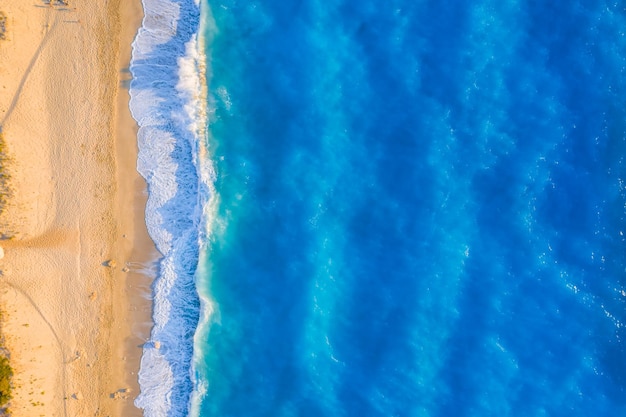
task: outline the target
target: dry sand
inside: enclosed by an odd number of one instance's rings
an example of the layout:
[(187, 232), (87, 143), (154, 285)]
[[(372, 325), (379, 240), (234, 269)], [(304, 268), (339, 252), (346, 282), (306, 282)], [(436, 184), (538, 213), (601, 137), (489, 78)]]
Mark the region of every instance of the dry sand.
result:
[(141, 18), (140, 0), (70, 0), (69, 6), (47, 4), (43, 1), (1, 0), (0, 11), (7, 15), (5, 39), (0, 41), (0, 124), (5, 143), (12, 193), (0, 217), (0, 245), (5, 251), (0, 263), (0, 308), (2, 312), (2, 333), (14, 370), (14, 398), (10, 405), (13, 416), (138, 416), (142, 415), (131, 403), (138, 392), (136, 377), (142, 345), (150, 328), (150, 285), (158, 255), (148, 237), (144, 224), (145, 184), (136, 172), (136, 128), (128, 112), (127, 69), (131, 42)]

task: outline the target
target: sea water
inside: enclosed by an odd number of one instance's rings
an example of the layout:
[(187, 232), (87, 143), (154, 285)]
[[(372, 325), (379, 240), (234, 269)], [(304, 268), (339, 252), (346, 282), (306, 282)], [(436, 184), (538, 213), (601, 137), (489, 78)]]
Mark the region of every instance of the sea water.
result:
[(620, 2), (597, 0), (552, 1), (300, 0), (143, 0), (146, 16), (133, 47), (131, 109), (140, 126), (138, 168), (148, 183), (147, 225), (163, 257), (154, 286), (154, 329), (144, 348), (140, 374), (141, 393), (135, 402), (148, 416), (240, 417), (261, 416), (617, 416), (626, 414), (626, 201), (624, 156), (626, 152), (626, 10)]

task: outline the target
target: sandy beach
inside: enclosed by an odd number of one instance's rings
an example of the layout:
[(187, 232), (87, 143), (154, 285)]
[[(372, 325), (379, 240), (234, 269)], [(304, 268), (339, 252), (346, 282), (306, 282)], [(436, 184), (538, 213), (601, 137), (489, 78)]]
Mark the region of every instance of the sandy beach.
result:
[(15, 371), (13, 396), (10, 406), (12, 416), (141, 416), (132, 403), (138, 392), (137, 377), (142, 346), (150, 331), (150, 287), (158, 255), (146, 232), (144, 218), (145, 184), (136, 171), (136, 126), (128, 111), (129, 48), (143, 14), (139, 0), (97, 2), (73, 0), (67, 5), (38, 1), (2, 0), (0, 12), (6, 16), (4, 38), (0, 42), (0, 128), (4, 142), (2, 151), (8, 160), (2, 170), (10, 175), (8, 183), (10, 193), (4, 202), (0, 216), (0, 243), (5, 255), (0, 261), (0, 299), (2, 338)]

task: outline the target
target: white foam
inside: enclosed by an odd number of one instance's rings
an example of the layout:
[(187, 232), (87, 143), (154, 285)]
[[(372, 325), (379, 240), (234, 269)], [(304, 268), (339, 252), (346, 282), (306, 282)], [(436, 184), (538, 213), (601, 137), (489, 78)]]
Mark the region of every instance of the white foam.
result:
[(200, 314), (200, 305), (194, 283), (194, 275), (198, 260), (200, 232), (206, 221), (203, 217), (212, 195), (214, 175), (210, 161), (203, 161), (206, 154), (206, 89), (203, 47), (197, 36), (199, 20), (198, 0), (143, 0), (145, 18), (133, 45), (131, 68), (132, 75), (130, 109), (139, 126), (138, 141), (139, 151), (137, 169), (147, 182), (149, 194), (146, 209), (146, 222), (149, 233), (163, 257), (153, 288), (153, 325), (151, 340), (159, 342), (146, 344), (142, 358), (139, 379), (141, 391), (135, 402), (136, 406), (143, 408), (145, 417), (184, 416), (189, 412), (190, 396), (193, 387), (190, 375), (193, 350), (192, 341)]
[(163, 44), (172, 39), (175, 35), (180, 17), (180, 5), (173, 1), (143, 0), (144, 14), (142, 25), (133, 44), (133, 60), (141, 60), (150, 56), (156, 46)]
[(147, 401), (138, 406), (144, 409), (145, 415), (150, 416), (167, 416), (168, 410), (169, 397), (172, 390), (174, 379), (169, 364), (165, 358), (153, 345), (145, 349), (141, 359), (141, 371), (139, 374), (139, 382), (142, 392), (151, 392), (155, 397), (160, 396), (166, 401)]

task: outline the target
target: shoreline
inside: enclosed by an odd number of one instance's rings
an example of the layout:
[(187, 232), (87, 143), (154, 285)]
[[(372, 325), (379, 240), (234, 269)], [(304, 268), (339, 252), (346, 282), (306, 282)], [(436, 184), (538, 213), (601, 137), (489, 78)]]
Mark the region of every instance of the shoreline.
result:
[(134, 209), (131, 216), (119, 216), (120, 230), (132, 230), (130, 235), (125, 233), (118, 237), (118, 246), (130, 251), (131, 262), (124, 266), (128, 271), (124, 273), (121, 269), (116, 272), (125, 276), (124, 294), (117, 293), (120, 300), (125, 298), (128, 310), (120, 315), (118, 323), (126, 328), (121, 332), (127, 336), (119, 343), (122, 361), (125, 365), (125, 372), (120, 376), (126, 380), (124, 386), (128, 387), (131, 401), (123, 401), (119, 416), (143, 417), (142, 410), (134, 406), (134, 400), (139, 393), (138, 373), (143, 352), (142, 346), (149, 338), (152, 327), (152, 291), (151, 286), (156, 274), (158, 262), (161, 257), (148, 233), (145, 221), (145, 209), (147, 201), (147, 184), (136, 169), (138, 153), (137, 135), (138, 127), (130, 112), (129, 102), (130, 98), (129, 87), (131, 76), (129, 69), (132, 51), (132, 43), (144, 19), (142, 0), (120, 1), (120, 15), (119, 20), (121, 24), (119, 57), (118, 62), (118, 90), (116, 108), (116, 138), (115, 145), (117, 153), (116, 160), (118, 164), (117, 178), (119, 188), (118, 213), (123, 214), (130, 206)]
[(134, 43), (133, 82), (130, 107), (140, 126), (138, 133), (139, 155), (138, 170), (149, 183), (150, 198), (146, 208), (146, 222), (157, 248), (164, 255), (153, 288), (154, 295), (153, 312), (154, 325), (150, 333), (150, 340), (143, 352), (140, 379), (142, 390), (135, 402), (147, 416), (165, 415), (186, 416), (195, 395), (194, 342), (202, 312), (196, 284), (196, 268), (210, 203), (213, 176), (211, 163), (205, 160), (206, 155), (205, 142), (208, 99), (205, 89), (205, 51), (199, 48), (203, 41), (203, 31), (201, 5), (194, 1), (160, 1), (144, 0), (145, 27), (140, 29)]
[(0, 42), (0, 122), (10, 162), (12, 193), (0, 217), (0, 232), (13, 238), (0, 241), (6, 256), (0, 260), (0, 307), (2, 311), (1, 330), (15, 373), (11, 411), (13, 416), (51, 415), (68, 416), (116, 415), (141, 416), (142, 412), (132, 404), (138, 391), (137, 373), (142, 352), (141, 345), (148, 338), (151, 327), (151, 284), (159, 255), (146, 231), (144, 212), (147, 195), (145, 183), (136, 170), (137, 154), (136, 125), (128, 110), (127, 70), (132, 42), (143, 15), (141, 0), (94, 3), (76, 0), (69, 5), (25, 4), (19, 0), (6, 0), (0, 8), (7, 17), (6, 39)]

